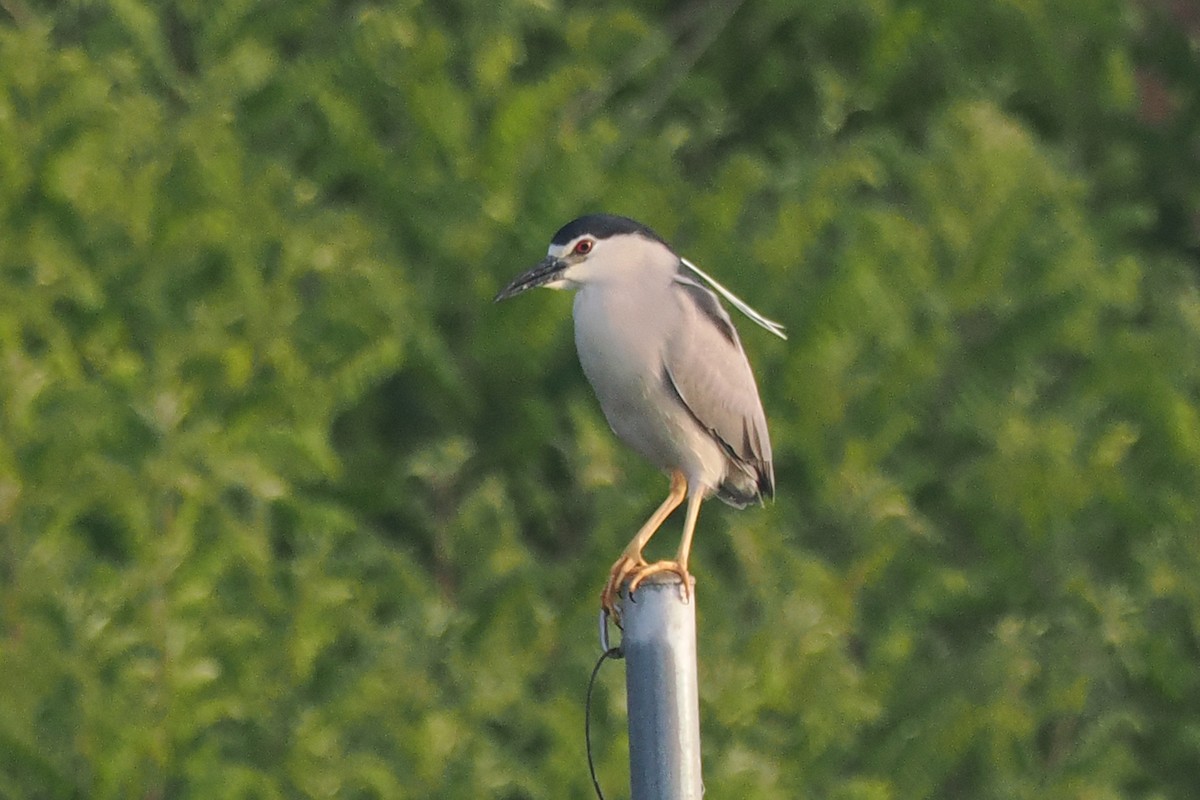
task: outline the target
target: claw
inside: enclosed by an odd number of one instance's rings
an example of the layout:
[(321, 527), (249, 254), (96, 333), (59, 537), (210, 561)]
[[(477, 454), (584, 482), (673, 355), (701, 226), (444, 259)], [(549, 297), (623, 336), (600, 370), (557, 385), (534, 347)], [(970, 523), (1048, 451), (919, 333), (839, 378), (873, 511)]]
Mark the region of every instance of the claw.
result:
[(601, 595), (601, 606), (620, 622), (620, 613), (617, 605), (620, 595), (621, 588), (629, 576), (637, 573), (648, 566), (647, 562), (638, 554), (623, 553), (614, 564), (610, 571), (610, 575)]
[(641, 583), (649, 576), (664, 572), (673, 572), (681, 578), (681, 590), (685, 604), (690, 601), (690, 593), (691, 577), (686, 567), (676, 561), (664, 560), (651, 564), (647, 564), (638, 570), (629, 584), (628, 593), (630, 598)]
[(613, 565), (608, 581), (601, 595), (601, 606), (621, 624), (621, 617), (617, 602), (620, 597), (622, 587), (628, 582), (627, 597), (635, 603), (634, 593), (644, 580), (652, 575), (664, 572), (672, 572), (680, 576), (683, 602), (690, 602), (691, 577), (685, 566), (676, 561), (661, 561), (650, 564), (639, 556), (624, 554)]

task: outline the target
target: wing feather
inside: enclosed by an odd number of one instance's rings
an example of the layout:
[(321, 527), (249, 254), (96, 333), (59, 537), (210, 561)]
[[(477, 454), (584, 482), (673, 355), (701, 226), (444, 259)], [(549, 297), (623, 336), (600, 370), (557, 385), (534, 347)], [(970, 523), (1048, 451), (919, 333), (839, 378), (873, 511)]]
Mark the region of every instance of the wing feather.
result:
[(735, 505), (744, 505), (758, 498), (774, 496), (774, 480), (771, 447), (764, 413), (754, 377), (733, 324), (717, 297), (706, 287), (681, 274), (674, 279), (684, 321), (681, 329), (689, 334), (672, 336), (664, 354), (665, 376), (676, 395), (696, 421), (716, 439), (729, 457), (732, 469), (724, 484), (718, 488), (719, 497)]

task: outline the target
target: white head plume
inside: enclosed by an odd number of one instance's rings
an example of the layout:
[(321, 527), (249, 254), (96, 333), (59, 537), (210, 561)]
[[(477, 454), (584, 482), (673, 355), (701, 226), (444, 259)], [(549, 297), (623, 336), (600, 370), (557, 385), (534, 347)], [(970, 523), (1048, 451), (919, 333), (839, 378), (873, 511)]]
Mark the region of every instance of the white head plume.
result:
[(726, 288), (687, 259), (680, 257), (681, 263), (701, 278), (736, 308), (755, 323), (782, 339), (787, 340), (783, 325), (775, 321), (769, 320), (760, 314)]

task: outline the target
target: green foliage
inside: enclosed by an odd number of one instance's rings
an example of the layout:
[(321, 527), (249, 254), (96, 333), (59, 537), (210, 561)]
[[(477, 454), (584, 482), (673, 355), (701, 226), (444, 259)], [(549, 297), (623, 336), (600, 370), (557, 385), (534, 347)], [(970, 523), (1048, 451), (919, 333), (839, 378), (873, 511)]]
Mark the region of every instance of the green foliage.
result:
[[(787, 345), (744, 331), (772, 426), (780, 499), (766, 510), (704, 512), (697, 544), (706, 789), (715, 797), (1190, 798), (1200, 749), (1200, 292), (1195, 87), (1200, 65), (1184, 28), (1150, 9), (1115, 2), (747, 4), (378, 3), (2, 2), (0, 7), (0, 601), (0, 797), (585, 797), (590, 791), (582, 748), (582, 692), (593, 660), (596, 599), (606, 568), (666, 485), (609, 433), (575, 364), (566, 299), (547, 293), (496, 309), (489, 298), (571, 216), (602, 208), (641, 218), (788, 328)], [(626, 782), (623, 687), (618, 669), (602, 673), (596, 716), (600, 778), (613, 794)]]

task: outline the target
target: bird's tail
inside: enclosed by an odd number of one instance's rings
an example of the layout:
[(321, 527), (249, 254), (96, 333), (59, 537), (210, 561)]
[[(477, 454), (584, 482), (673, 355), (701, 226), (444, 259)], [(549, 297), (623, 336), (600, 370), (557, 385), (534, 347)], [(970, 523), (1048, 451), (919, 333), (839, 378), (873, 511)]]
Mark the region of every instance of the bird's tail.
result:
[(743, 469), (732, 469), (716, 490), (717, 497), (727, 504), (740, 509), (754, 503), (762, 503), (764, 499), (774, 498), (774, 483), (773, 466), (770, 462), (754, 464), (737, 464)]

